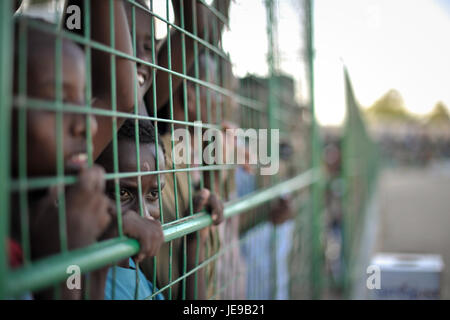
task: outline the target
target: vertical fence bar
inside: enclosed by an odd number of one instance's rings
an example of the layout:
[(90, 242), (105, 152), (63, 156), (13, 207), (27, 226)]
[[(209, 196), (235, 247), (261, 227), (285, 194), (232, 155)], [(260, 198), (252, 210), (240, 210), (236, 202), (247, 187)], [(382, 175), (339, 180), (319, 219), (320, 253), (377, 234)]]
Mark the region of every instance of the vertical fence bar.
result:
[[(194, 42), (194, 66), (195, 78), (199, 80), (199, 61), (198, 57), (199, 55), (198, 42), (196, 39)], [(198, 83), (195, 83), (196, 110), (196, 120), (201, 122), (200, 90)], [(196, 6), (195, 3), (192, 7), (193, 31), (194, 36), (197, 37), (198, 36), (197, 23), (197, 13)], [(199, 245), (200, 239), (198, 231), (196, 237), (196, 242), (197, 242), (195, 254), (195, 263), (194, 267), (198, 266), (199, 262)], [(197, 299), (198, 293), (198, 285), (197, 287), (198, 279), (198, 273), (196, 270), (194, 273), (194, 299)], [(194, 133), (194, 139), (197, 138), (197, 146), (198, 144), (200, 150), (196, 151), (201, 153), (202, 145), (202, 136), (201, 134), (196, 138)], [(200, 189), (204, 189), (204, 182), (203, 180), (204, 174), (202, 171), (200, 174)], [(203, 165), (202, 157), (200, 155), (199, 160), (200, 161), (199, 165)], [(195, 127), (194, 128), (194, 132), (196, 132)], [(193, 1), (195, 0), (188, 0)]]
[[(267, 60), (269, 69), (268, 98), (268, 104), (267, 108), (269, 135), (272, 134), (272, 129), (275, 129), (275, 110), (277, 102), (276, 99), (275, 68), (275, 51), (274, 30), (273, 30), (276, 23), (274, 13), (274, 0), (266, 0), (265, 4), (266, 6), (266, 16), (267, 24), (266, 29), (268, 40), (268, 47)], [(271, 230), (270, 241), (270, 269), (272, 273), (270, 289), (272, 295), (272, 299), (275, 297), (276, 293), (275, 293), (277, 285), (276, 268), (277, 261), (276, 260), (276, 229), (275, 227)], [(269, 143), (267, 152), (271, 155), (272, 151)], [(275, 178), (271, 175), (271, 183)]]
[[(91, 67), (92, 65), (91, 52), (91, 48), (89, 45), (85, 45), (84, 51), (85, 51), (86, 78), (86, 87), (85, 92), (86, 96), (86, 100), (89, 107), (92, 108), (92, 86), (91, 75), (92, 71)], [(86, 134), (87, 144), (88, 164), (90, 168), (94, 163), (93, 155), (93, 140), (91, 128), (91, 116), (87, 116), (87, 127)], [(84, 36), (86, 41), (90, 41), (91, 37), (91, 29), (90, 6), (90, 1), (84, 0)]]
[[(152, 92), (153, 112), (156, 119), (154, 124), (155, 130), (155, 137), (158, 137), (158, 123), (157, 118), (158, 113), (156, 93), (156, 69), (152, 67)], [(155, 37), (155, 19), (152, 14), (151, 21), (151, 28), (152, 54), (152, 63), (156, 63)], [(160, 220), (163, 225), (164, 222), (164, 212), (163, 208), (161, 187), (160, 174), (157, 175), (158, 192), (159, 196)], [(157, 138), (155, 141), (155, 161), (156, 171), (160, 171), (159, 156), (159, 139)], [(153, 259), (153, 271), (152, 282), (156, 287), (157, 263), (157, 259), (155, 256)], [(150, 10), (153, 15), (153, 0), (150, 0)]]
[[(19, 48), (18, 63), (18, 80), (19, 78), (18, 93), (20, 99), (23, 103), (17, 111), (18, 113), (18, 132), (16, 133), (18, 137), (18, 143), (19, 179), (23, 180), (25, 185), (27, 180), (27, 111), (25, 102), (27, 98), (27, 40), (27, 34), (28, 26), (26, 20), (21, 20), (19, 26), (19, 36), (20, 40), (18, 44)], [(20, 205), (21, 242), (24, 258), (24, 265), (30, 263), (31, 256), (30, 249), (29, 229), (28, 194), (27, 190), (25, 188), (19, 191)]]
[[(140, 164), (140, 150), (139, 127), (139, 119), (135, 118), (134, 120), (135, 128), (135, 133), (136, 157), (136, 167), (139, 174), (137, 177), (138, 182), (139, 212), (140, 216), (144, 218), (144, 214), (143, 207), (144, 209), (142, 194), (142, 184)], [(132, 10), (131, 18), (132, 30), (132, 38), (133, 56), (137, 58), (136, 37), (136, 8), (133, 3), (131, 10)], [(138, 65), (134, 64), (133, 80), (134, 96), (134, 114), (139, 116), (138, 86), (137, 81), (137, 66)], [(157, 150), (154, 151), (157, 152)]]
[(56, 113), (56, 125), (55, 129), (56, 141), (56, 157), (58, 184), (58, 214), (59, 224), (60, 250), (65, 253), (68, 249), (66, 229), (65, 198), (64, 185), (62, 182), (64, 178), (64, 157), (63, 150), (64, 146), (63, 135), (63, 118), (64, 114), (63, 107), (62, 86), (63, 76), (62, 45), (62, 36), (58, 34), (55, 39), (55, 83)]
[[(215, 122), (218, 127), (222, 128), (222, 102), (224, 97), (220, 93), (214, 92), (215, 106), (215, 119), (213, 119), (213, 123)], [(226, 87), (225, 82), (221, 78), (221, 66), (225, 66), (225, 62), (221, 64), (221, 60), (222, 61), (216, 53), (213, 53), (214, 57), (214, 61), (216, 68), (215, 77), (216, 81), (215, 84), (222, 87), (222, 88)], [(212, 191), (218, 195), (223, 201), (227, 200), (223, 191), (225, 182), (222, 175), (223, 170), (219, 170), (217, 176), (219, 187), (216, 189), (214, 184)], [(220, 35), (218, 35), (218, 18), (214, 16), (214, 20), (212, 26), (212, 39), (218, 39)], [(219, 290), (218, 285), (218, 275), (216, 275), (213, 280), (212, 292), (216, 292)], [(222, 159), (219, 160), (218, 164), (222, 164), (226, 162), (222, 161), (226, 154), (222, 154)], [(234, 169), (229, 171), (229, 175), (234, 174)], [(225, 136), (224, 134), (222, 143), (226, 143)], [(219, 231), (217, 231), (215, 235), (219, 236)], [(210, 173), (215, 177), (215, 172)], [(218, 7), (218, 3), (214, 3), (216, 7)], [(225, 68), (222, 68), (223, 71), (222, 74), (225, 72)], [(229, 176), (228, 181), (233, 178)], [(224, 222), (224, 224), (228, 222)]]
[[(111, 79), (110, 83), (111, 89), (111, 109), (113, 113), (112, 120), (112, 134), (113, 156), (113, 170), (115, 175), (119, 174), (118, 151), (117, 122), (117, 117), (114, 113), (117, 111), (116, 98), (116, 60), (114, 54), (110, 54), (110, 67)], [(122, 215), (120, 197), (120, 189), (119, 180), (116, 176), (114, 180), (115, 192), (115, 202), (117, 213), (117, 217), (118, 233), (121, 238), (123, 235)], [(114, 0), (109, 0), (109, 7), (110, 37), (110, 47), (114, 49), (115, 45), (114, 3)], [(110, 299), (115, 300), (116, 288), (116, 265), (114, 265), (112, 271), (113, 280), (111, 288), (112, 291)]]
[(344, 261), (343, 288), (343, 293), (345, 298), (349, 298), (350, 294), (351, 272), (351, 261), (353, 242), (353, 231), (355, 210), (353, 180), (359, 169), (354, 160), (354, 143), (355, 139), (351, 133), (356, 129), (354, 125), (355, 121), (355, 115), (352, 106), (349, 78), (346, 70), (344, 70), (345, 91), (346, 103), (346, 115), (344, 128), (343, 149), (344, 153), (343, 158), (343, 168), (345, 187), (343, 213), (343, 257)]
[[(183, 93), (184, 120), (186, 122), (193, 120), (188, 118), (188, 107), (187, 84), (187, 80), (183, 79), (182, 85)], [(189, 215), (193, 215), (192, 185), (191, 171), (187, 172), (188, 183)], [(182, 54), (182, 70), (183, 74), (187, 74), (186, 57), (186, 41), (184, 33), (181, 34)], [(183, 266), (182, 264), (183, 274), (187, 273), (187, 236), (184, 236), (183, 239)], [(183, 30), (185, 28), (184, 15), (184, 0), (180, 0), (180, 26)], [(186, 277), (182, 281), (182, 300), (186, 300)], [(191, 148), (190, 141), (186, 140), (186, 151), (189, 156), (191, 153)], [(189, 169), (190, 167), (190, 161), (189, 160), (185, 166)], [(189, 127), (186, 124), (185, 129), (188, 133)]]
[[(168, 65), (168, 69), (172, 71), (172, 66), (171, 37), (171, 29), (169, 23), (166, 23), (167, 37), (166, 39), (167, 43)], [(173, 104), (173, 94), (172, 79), (172, 75), (170, 72), (168, 76), (169, 86), (169, 101), (170, 119), (174, 121)], [(172, 157), (172, 170), (176, 170), (174, 150), (175, 149), (174, 126), (173, 121), (170, 125), (171, 139), (171, 143), (170, 147), (172, 151), (171, 153)], [(172, 172), (173, 177), (174, 185), (175, 214), (175, 219), (179, 219), (178, 202), (177, 179), (176, 172)], [(173, 241), (171, 241), (169, 245), (169, 284), (172, 280), (173, 254)], [(170, 21), (169, 1), (166, 0), (166, 20)], [(168, 289), (168, 299), (172, 301), (172, 285)]]
[[(321, 296), (321, 287), (322, 289), (321, 276), (322, 264), (320, 236), (321, 229), (320, 220), (320, 212), (321, 208), (320, 201), (320, 182), (315, 182), (311, 188), (311, 213), (310, 219), (311, 236), (310, 240), (311, 250), (310, 280), (311, 290), (311, 297), (318, 300)], [(311, 116), (311, 168), (316, 170), (320, 168), (320, 147), (318, 127), (315, 112), (314, 74), (314, 57), (315, 53), (314, 44), (314, 0), (306, 0), (307, 12), (307, 48), (308, 52), (309, 78), (309, 92)]]
[[(91, 49), (89, 45), (85, 45), (84, 49), (85, 55), (86, 76), (85, 81), (86, 86), (85, 89), (85, 100), (89, 108), (92, 108), (92, 90), (91, 75), (92, 71), (91, 67), (92, 65), (91, 54)], [(87, 146), (88, 166), (92, 167), (94, 162), (93, 155), (93, 140), (91, 128), (91, 123), (92, 117), (89, 115), (87, 115), (86, 120), (86, 142)], [(84, 0), (83, 6), (84, 8), (84, 15), (83, 19), (84, 27), (84, 37), (86, 41), (90, 41), (91, 37), (91, 31), (90, 8), (90, 1)], [(84, 290), (84, 300), (90, 300), (90, 294), (89, 290)], [(85, 287), (89, 289), (91, 281), (90, 277), (86, 277), (86, 282)]]
[[(112, 120), (112, 132), (113, 154), (113, 169), (115, 175), (119, 174), (118, 151), (117, 126), (117, 117), (114, 113), (117, 111), (116, 88), (116, 62), (115, 55), (111, 53), (110, 56), (110, 62), (111, 84), (110, 82), (111, 90), (111, 109), (113, 113)], [(117, 212), (117, 216), (118, 230), (119, 236), (123, 236), (122, 215), (120, 199), (120, 185), (119, 180), (117, 177), (114, 179), (115, 185), (115, 199)], [(110, 43), (110, 47), (115, 49), (115, 41), (114, 6), (114, 0), (109, 0)]]
[(0, 75), (0, 249), (4, 253), (0, 255), (0, 299), (6, 298), (6, 284), (8, 277), (8, 251), (8, 233), (10, 205), (10, 136), (12, 89), (12, 59), (13, 37), (12, 12), (11, 1), (0, 1), (0, 42), (1, 46), (0, 53), (0, 64), (2, 67), (2, 71)]
[[(144, 218), (144, 206), (142, 194), (142, 181), (140, 173), (141, 172), (140, 161), (140, 152), (139, 123), (139, 119), (136, 118), (134, 121), (135, 127), (135, 135), (136, 157), (136, 169), (139, 174), (137, 178), (138, 182), (138, 190), (139, 212), (140, 216)], [(132, 12), (131, 14), (132, 34), (132, 38), (133, 56), (137, 58), (136, 37), (136, 8), (134, 3), (131, 8)], [(134, 114), (137, 115), (139, 114), (138, 87), (137, 80), (137, 66), (138, 65), (134, 64), (133, 80), (134, 100)], [(137, 262), (135, 266), (135, 286), (134, 299), (137, 300), (139, 299), (139, 263)], [(157, 152), (155, 149), (156, 154), (157, 156)]]

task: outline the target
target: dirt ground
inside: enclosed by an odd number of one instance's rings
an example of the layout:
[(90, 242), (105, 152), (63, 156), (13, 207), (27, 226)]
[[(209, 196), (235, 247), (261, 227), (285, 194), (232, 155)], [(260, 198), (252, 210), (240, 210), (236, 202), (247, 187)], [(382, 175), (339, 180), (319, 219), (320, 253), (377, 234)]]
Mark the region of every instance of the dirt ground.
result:
[(408, 253), (429, 253), (442, 255), (445, 265), (443, 277), (442, 299), (450, 299), (450, 163), (442, 163), (432, 165), (426, 168), (404, 168), (386, 169), (381, 172), (379, 183), (379, 220), (376, 251)]

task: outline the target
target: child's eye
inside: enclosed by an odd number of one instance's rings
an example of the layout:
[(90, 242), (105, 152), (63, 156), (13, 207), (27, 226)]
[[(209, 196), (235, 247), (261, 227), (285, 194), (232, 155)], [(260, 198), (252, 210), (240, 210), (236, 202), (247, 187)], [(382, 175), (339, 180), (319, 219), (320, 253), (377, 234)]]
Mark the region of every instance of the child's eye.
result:
[(145, 44), (144, 47), (144, 49), (148, 51), (152, 51), (152, 46), (148, 44)]
[(121, 189), (119, 193), (120, 197), (120, 201), (123, 202), (127, 202), (131, 200), (132, 198), (132, 197), (131, 193), (124, 189)]
[(155, 199), (156, 201), (159, 197), (159, 193), (158, 190), (155, 190), (151, 191), (151, 192), (147, 194), (147, 198), (154, 201)]

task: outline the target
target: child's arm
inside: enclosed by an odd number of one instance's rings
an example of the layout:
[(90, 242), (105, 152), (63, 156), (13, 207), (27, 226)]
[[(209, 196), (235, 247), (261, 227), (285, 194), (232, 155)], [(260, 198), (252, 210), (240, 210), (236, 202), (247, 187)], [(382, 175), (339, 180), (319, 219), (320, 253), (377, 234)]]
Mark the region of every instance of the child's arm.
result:
[[(111, 109), (113, 104), (111, 82), (112, 77), (111, 70), (110, 54), (97, 50), (92, 50), (92, 73), (93, 95), (96, 99), (95, 106), (100, 108)], [(132, 113), (134, 105), (134, 91), (133, 84), (134, 62), (124, 58), (116, 57), (116, 72), (115, 76), (116, 86), (116, 101), (117, 111)], [(91, 2), (92, 39), (105, 44), (111, 46), (110, 35), (109, 0), (97, 0)], [(114, 0), (114, 35), (115, 49), (132, 56), (132, 51), (131, 38), (123, 1)], [(109, 143), (112, 138), (112, 117), (97, 117), (98, 127), (98, 131), (94, 139), (94, 158), (96, 158)], [(117, 128), (119, 129), (125, 120), (124, 118), (117, 118)]]
[[(110, 3), (114, 4), (114, 49), (128, 55), (132, 55), (132, 50), (131, 37), (123, 1), (121, 0), (115, 0), (111, 2), (107, 0), (90, 1), (90, 8), (91, 36), (92, 40), (111, 47), (110, 20)], [(93, 104), (98, 108), (112, 110), (113, 99), (112, 96), (112, 89), (111, 54), (96, 49), (92, 49), (92, 86)], [(133, 75), (135, 62), (127, 59), (116, 56), (115, 91), (117, 111), (132, 113), (134, 105), (134, 98)], [(108, 116), (97, 116), (98, 128), (97, 134), (93, 137), (94, 149), (94, 158), (96, 158), (110, 142), (112, 138), (112, 118)], [(66, 6), (75, 5), (80, 7), (82, 13), (85, 13), (84, 0), (69, 0)], [(124, 118), (117, 118), (117, 128), (118, 130), (125, 120)], [(83, 30), (71, 30), (70, 31), (83, 35)], [(64, 21), (68, 20), (66, 15)]]
[[(184, 0), (184, 8), (183, 6), (185, 30), (194, 34), (193, 7), (195, 1), (196, 16), (197, 24), (196, 22), (197, 35), (215, 46), (219, 41), (223, 27), (223, 23), (219, 20), (217, 24), (218, 29), (215, 39), (213, 36), (213, 23), (217, 19), (209, 9), (196, 0)], [(182, 42), (182, 34), (176, 30), (172, 30), (170, 35), (171, 45), (171, 62), (172, 70), (179, 73), (183, 73)], [(169, 100), (169, 73), (159, 70), (156, 74), (156, 82), (157, 88), (156, 92), (158, 109), (166, 104)], [(188, 36), (185, 36), (186, 70), (189, 70), (194, 62), (194, 46), (195, 40)], [(158, 65), (168, 68), (168, 43), (166, 39), (161, 46), (158, 52)], [(211, 6), (216, 8), (227, 17), (229, 8), (230, 0), (223, 0), (221, 1), (215, 0)], [(172, 0), (175, 17), (175, 24), (181, 26), (181, 17), (180, 0)], [(172, 76), (172, 89), (174, 93), (182, 82), (182, 78)], [(153, 105), (152, 100), (153, 95), (151, 88), (146, 96), (146, 104), (148, 107)], [(204, 33), (205, 28), (207, 28), (209, 37), (207, 39)], [(153, 110), (149, 110), (149, 114), (153, 114)]]
[[(66, 223), (67, 245), (69, 250), (72, 250), (84, 247), (96, 242), (98, 238), (105, 230), (111, 219), (108, 209), (110, 205), (110, 200), (104, 195), (104, 171), (100, 167), (96, 166), (89, 169), (84, 169), (80, 172), (78, 182), (74, 185), (66, 188), (65, 204), (66, 210)], [(30, 216), (30, 228), (32, 256), (33, 260), (45, 257), (54, 254), (60, 253), (59, 221), (56, 190), (51, 190), (49, 195), (39, 201), (33, 208), (34, 214)], [(64, 281), (61, 285), (61, 297), (64, 299), (81, 299), (84, 288), (69, 290)], [(35, 297), (43, 299), (49, 299), (53, 298), (53, 289), (41, 291)]]
[[(220, 224), (223, 220), (223, 203), (215, 195), (210, 193), (208, 189), (202, 189), (194, 198), (194, 212), (198, 212), (205, 209), (211, 214), (213, 220), (213, 224), (216, 225)], [(206, 299), (206, 296), (205, 269), (201, 267), (197, 272), (197, 298), (194, 294), (195, 286), (195, 274), (190, 275), (187, 279), (187, 299), (192, 299), (196, 298), (202, 300)], [(196, 233), (188, 234), (187, 241), (187, 271), (191, 270), (197, 266), (196, 262), (197, 240)], [(199, 257), (198, 264), (202, 263), (205, 259), (205, 251), (206, 243), (210, 233), (210, 227), (199, 230)]]

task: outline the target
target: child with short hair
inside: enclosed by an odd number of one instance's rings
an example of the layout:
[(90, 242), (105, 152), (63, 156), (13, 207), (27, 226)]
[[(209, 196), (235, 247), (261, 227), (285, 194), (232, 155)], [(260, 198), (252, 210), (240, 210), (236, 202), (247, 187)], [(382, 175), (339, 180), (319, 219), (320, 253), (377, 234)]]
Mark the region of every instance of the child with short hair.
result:
[[(61, 151), (64, 163), (64, 173), (78, 175), (77, 183), (65, 188), (67, 246), (69, 250), (86, 246), (96, 241), (110, 221), (109, 209), (109, 199), (104, 195), (103, 170), (98, 167), (86, 168), (86, 136), (87, 132), (86, 115), (74, 113), (64, 113), (62, 117), (62, 126), (61, 130), (63, 143)], [(56, 115), (54, 111), (38, 110), (29, 108), (25, 105), (20, 107), (26, 107), (26, 136), (27, 140), (26, 151), (26, 172), (29, 177), (56, 176), (57, 169)], [(57, 186), (53, 188), (32, 190), (27, 193), (30, 225), (31, 259), (38, 259), (59, 252), (62, 248), (60, 247)], [(50, 102), (56, 100), (55, 77), (55, 37), (49, 33), (29, 28), (27, 39), (27, 47), (33, 49), (27, 51), (26, 94), (27, 98)], [(61, 94), (65, 103), (76, 105), (84, 104), (85, 69), (83, 53), (74, 43), (66, 39), (62, 39), (62, 72), (63, 90)], [(12, 164), (13, 176), (17, 178), (19, 170), (18, 160), (19, 156), (17, 135), (13, 135)], [(12, 238), (16, 245), (21, 237), (20, 218), (17, 214), (12, 214)], [(61, 298), (81, 299), (81, 290), (68, 290), (67, 286), (61, 284)], [(19, 95), (19, 81), (17, 75), (19, 58), (16, 40), (15, 52), (14, 94)], [(17, 193), (12, 195), (12, 213), (19, 210), (19, 201)], [(35, 298), (52, 298), (52, 289), (36, 293)], [(13, 108), (13, 131), (17, 130), (18, 109)], [(95, 136), (97, 129), (96, 119), (91, 117), (91, 135)]]
[[(164, 240), (161, 225), (159, 221), (159, 201), (160, 195), (158, 190), (164, 190), (165, 184), (165, 175), (160, 175), (160, 188), (158, 188), (158, 174), (142, 174), (141, 179), (141, 194), (139, 194), (139, 182), (137, 177), (122, 178), (119, 182), (120, 186), (119, 192), (124, 221), (129, 221), (128, 225), (135, 224), (144, 230), (145, 225), (148, 225), (147, 232), (134, 235), (145, 248), (147, 243), (152, 245), (153, 250), (147, 251), (145, 257), (154, 257)], [(139, 168), (143, 172), (156, 172), (156, 156), (158, 155), (159, 171), (166, 169), (165, 147), (162, 142), (156, 137), (155, 130), (150, 120), (139, 120), (139, 158), (137, 160), (135, 133), (135, 120), (128, 119), (118, 132), (118, 159), (120, 172), (138, 172)], [(114, 281), (115, 289), (114, 299), (122, 299), (126, 300), (135, 298), (136, 272), (139, 279), (139, 289), (136, 298), (141, 299), (150, 297), (155, 291), (153, 285), (138, 268), (132, 258), (122, 262), (115, 270), (116, 275), (114, 280), (112, 269), (109, 271), (105, 290), (105, 299), (113, 299), (112, 289)], [(206, 190), (203, 191), (193, 199), (194, 207), (197, 212), (206, 208), (216, 215), (224, 209), (220, 202)], [(114, 157), (112, 144), (110, 144), (98, 158), (97, 163), (103, 166), (107, 172), (114, 172)], [(189, 235), (187, 244), (188, 256), (187, 264), (192, 266), (195, 261), (196, 239)], [(110, 180), (106, 187), (107, 193), (111, 199), (115, 199), (115, 182)], [(204, 256), (204, 245), (200, 245), (200, 257)], [(136, 262), (142, 261), (145, 255), (137, 256)], [(187, 289), (193, 292), (194, 285), (192, 282)], [(163, 299), (162, 294), (157, 294), (155, 299)], [(141, 208), (143, 209), (143, 218), (138, 213)], [(158, 141), (158, 149), (156, 152), (156, 141)], [(124, 233), (129, 232), (124, 226)], [(205, 237), (201, 231), (201, 239)], [(187, 281), (193, 282), (193, 277)]]
[[(154, 115), (154, 109), (161, 109), (169, 100), (169, 73), (161, 70), (156, 71), (156, 84), (152, 79), (152, 68), (142, 63), (138, 63), (137, 68), (139, 89), (138, 94), (139, 115)], [(136, 1), (140, 6), (135, 8), (136, 44), (136, 54), (139, 59), (151, 63), (157, 63), (164, 68), (168, 68), (168, 43), (167, 38), (161, 42), (155, 44), (156, 61), (152, 61), (152, 42), (151, 25), (153, 17), (147, 12), (149, 9), (143, 0)], [(207, 42), (216, 43), (220, 40), (213, 37), (210, 11), (198, 0), (186, 0), (183, 7), (185, 27), (186, 31), (193, 33), (195, 27), (199, 30), (199, 34), (203, 33), (205, 27), (209, 28), (209, 37), (203, 37)], [(214, 222), (219, 224), (222, 220), (223, 206), (216, 196), (205, 189), (194, 195), (193, 201), (194, 205), (193, 212), (197, 212), (205, 207), (213, 212)], [(183, 73), (182, 38), (182, 33), (173, 28), (170, 34), (171, 42), (171, 54), (172, 70), (179, 73)], [(169, 244), (164, 244), (157, 259), (157, 280), (160, 287), (165, 286), (169, 281), (167, 263), (169, 256)], [(166, 179), (168, 183), (163, 199), (164, 212), (166, 212), (164, 222), (169, 222), (175, 219), (173, 175), (169, 175)], [(179, 192), (178, 203), (183, 216), (189, 214), (188, 205), (189, 201), (187, 193), (183, 191), (187, 185), (186, 172), (179, 172), (177, 176)], [(182, 274), (182, 256), (181, 239), (174, 239), (173, 244), (172, 275), (173, 279)], [(185, 40), (185, 62), (188, 69), (194, 63), (194, 44), (195, 40), (186, 35)], [(196, 244), (194, 235), (188, 236), (187, 249), (188, 254), (187, 269), (193, 268), (195, 264)], [(180, 26), (181, 16), (180, 0), (172, 0), (175, 17), (175, 24)], [(145, 274), (150, 278), (153, 274), (153, 259), (146, 259), (142, 266)], [(188, 297), (194, 297), (194, 275), (187, 279), (187, 287)], [(172, 87), (174, 91), (181, 87), (182, 77), (172, 76)], [(130, 30), (132, 26), (132, 3), (126, 6)], [(165, 143), (168, 151), (168, 163), (167, 167), (171, 168), (171, 151), (170, 146), (164, 138), (161, 145)], [(173, 295), (176, 299), (181, 298), (178, 283), (172, 286)], [(204, 255), (204, 239), (198, 252), (201, 260)], [(199, 282), (199, 297), (204, 296), (203, 284)], [(194, 27), (193, 10), (196, 10), (197, 18), (197, 25)], [(156, 108), (153, 105), (153, 90), (156, 90)], [(228, 8), (229, 1), (225, 0), (225, 7)], [(224, 25), (219, 22), (219, 31)], [(199, 281), (202, 281), (203, 277), (198, 276)]]
[[(118, 133), (118, 159), (120, 172), (138, 172), (138, 168), (144, 173), (140, 178), (140, 189), (138, 177), (121, 178), (119, 182), (120, 186), (120, 200), (124, 223), (124, 233), (139, 240), (144, 249), (142, 253), (133, 260), (131, 258), (121, 262), (115, 269), (115, 278), (111, 269), (109, 270), (105, 290), (105, 299), (131, 300), (135, 298), (136, 275), (139, 283), (136, 299), (141, 299), (151, 296), (154, 292), (153, 284), (149, 282), (135, 264), (146, 257), (155, 256), (164, 240), (161, 224), (159, 220), (159, 191), (164, 189), (164, 175), (160, 175), (160, 190), (158, 186), (158, 174), (144, 174), (148, 172), (156, 171), (156, 155), (158, 158), (160, 171), (165, 169), (165, 151), (162, 144), (158, 142), (158, 150), (156, 150), (156, 137), (153, 125), (149, 120), (139, 120), (139, 159), (137, 159), (135, 133), (135, 120), (127, 119)], [(114, 172), (114, 156), (112, 143), (110, 144), (97, 159), (97, 163), (103, 166), (107, 172)], [(109, 180), (106, 184), (106, 192), (110, 199), (115, 199), (115, 181)], [(162, 295), (158, 294), (155, 299), (163, 299)], [(114, 297), (112, 291), (113, 281), (115, 286)], [(135, 226), (133, 230), (128, 229), (131, 225)], [(138, 215), (142, 207), (142, 216)]]
[[(77, 183), (64, 187), (66, 221), (67, 249), (71, 250), (83, 247), (105, 238), (105, 233), (115, 224), (114, 207), (104, 192), (105, 187), (103, 169), (96, 165), (87, 169), (86, 114), (62, 112), (62, 150), (64, 165), (64, 173), (78, 175)], [(27, 34), (27, 64), (25, 97), (40, 101), (49, 102), (56, 100), (55, 51), (56, 38), (53, 34), (30, 28)], [(31, 259), (39, 259), (61, 251), (60, 242), (58, 189), (54, 187), (46, 190), (40, 189), (27, 192), (30, 225)], [(56, 129), (56, 115), (54, 111), (26, 108), (27, 156), (26, 175), (35, 177), (56, 175), (57, 134)], [(62, 89), (61, 96), (64, 104), (85, 105), (85, 67), (84, 54), (76, 44), (62, 37), (61, 41), (62, 73)], [(93, 94), (96, 106), (105, 108), (111, 105), (111, 91), (108, 80), (110, 76), (110, 59), (101, 59), (102, 53), (93, 54)], [(132, 76), (133, 66), (129, 60), (117, 61), (117, 80), (118, 110), (132, 108), (132, 94), (127, 86)], [(159, 245), (156, 240), (154, 244), (146, 235), (150, 229), (138, 223), (128, 215), (123, 222), (125, 235), (137, 238), (141, 243), (138, 259), (155, 254)], [(115, 17), (116, 50), (126, 51), (131, 47), (124, 9), (122, 1), (113, 1)], [(105, 30), (110, 24), (103, 17), (109, 17), (105, 10), (110, 2), (106, 0), (97, 0), (92, 2), (92, 15), (99, 17), (93, 31), (93, 38), (99, 41), (107, 39), (109, 35)], [(94, 140), (94, 158), (112, 135), (110, 118), (108, 121), (91, 118), (91, 135)], [(103, 299), (107, 268), (90, 273), (90, 297), (94, 299)], [(21, 237), (20, 218), (16, 215), (12, 215), (12, 237), (11, 246), (16, 254), (21, 252), (18, 242)], [(65, 284), (60, 284), (61, 297), (65, 299), (81, 299), (86, 288), (69, 290)], [(16, 135), (12, 135), (14, 140), (12, 153), (13, 176), (17, 178), (19, 170), (18, 162), (19, 154)], [(15, 95), (22, 93), (17, 76), (19, 58), (18, 49), (18, 41), (15, 40), (15, 68), (14, 91)], [(53, 288), (36, 293), (35, 298), (52, 298)], [(17, 211), (19, 205), (18, 196), (13, 194), (12, 205), (12, 212)], [(14, 131), (18, 130), (17, 126), (18, 110), (13, 109)], [(98, 141), (97, 130), (105, 133)], [(156, 238), (161, 238), (160, 229), (156, 229)], [(13, 263), (20, 265), (16, 255)], [(107, 86), (98, 81), (100, 76)], [(155, 227), (151, 233), (155, 234)]]

